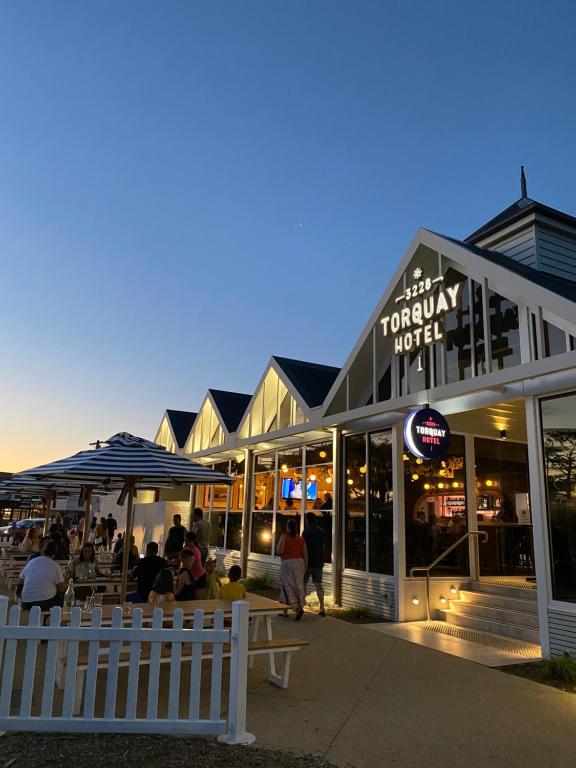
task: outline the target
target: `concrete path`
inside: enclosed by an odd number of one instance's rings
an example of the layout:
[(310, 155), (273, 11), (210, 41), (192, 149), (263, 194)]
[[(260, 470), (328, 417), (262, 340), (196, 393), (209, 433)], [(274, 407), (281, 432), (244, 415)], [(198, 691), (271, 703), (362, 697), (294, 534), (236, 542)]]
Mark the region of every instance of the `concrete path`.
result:
[(297, 637), (311, 640), (310, 645), (294, 657), (289, 690), (283, 691), (265, 682), (264, 661), (259, 658), (249, 677), (248, 728), (256, 735), (259, 746), (272, 745), (321, 754), (336, 765), (363, 768), (449, 766), (449, 768), (499, 766), (506, 768), (572, 768), (576, 763), (576, 696), (356, 625), (307, 614), (300, 623), (279, 619), (275, 620), (275, 637)]

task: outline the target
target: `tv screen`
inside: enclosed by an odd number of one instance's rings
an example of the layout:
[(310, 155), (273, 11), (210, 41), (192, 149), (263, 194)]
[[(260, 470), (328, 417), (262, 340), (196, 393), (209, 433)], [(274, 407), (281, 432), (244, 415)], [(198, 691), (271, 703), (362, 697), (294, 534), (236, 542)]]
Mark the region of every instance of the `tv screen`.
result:
[[(282, 479), (282, 493), (281, 495), (283, 500), (289, 499), (294, 499), (298, 500), (302, 499), (302, 481), (296, 481), (290, 478)], [(316, 500), (317, 496), (317, 481), (309, 481), (307, 484), (307, 491), (306, 489), (307, 500), (312, 501)]]

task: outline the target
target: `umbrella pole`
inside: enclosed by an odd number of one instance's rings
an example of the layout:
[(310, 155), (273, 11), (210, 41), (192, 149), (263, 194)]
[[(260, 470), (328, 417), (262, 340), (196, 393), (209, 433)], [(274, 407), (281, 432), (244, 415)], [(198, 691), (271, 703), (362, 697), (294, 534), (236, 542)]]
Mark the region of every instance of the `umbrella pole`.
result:
[(91, 501), (92, 491), (90, 487), (86, 487), (85, 492), (85, 500), (84, 523), (82, 535), (82, 546), (87, 543), (89, 535), (90, 518), (91, 510)]
[(44, 536), (48, 535), (49, 529), (49, 516), (52, 500), (53, 495), (55, 495), (53, 491), (49, 490), (46, 493), (44, 500), (45, 519), (44, 530)]
[(125, 532), (124, 537), (122, 567), (120, 602), (125, 602), (128, 574), (129, 558), (131, 547), (130, 543), (132, 534), (133, 524), (133, 504), (135, 481), (133, 478), (127, 480), (128, 495), (127, 498), (127, 515)]

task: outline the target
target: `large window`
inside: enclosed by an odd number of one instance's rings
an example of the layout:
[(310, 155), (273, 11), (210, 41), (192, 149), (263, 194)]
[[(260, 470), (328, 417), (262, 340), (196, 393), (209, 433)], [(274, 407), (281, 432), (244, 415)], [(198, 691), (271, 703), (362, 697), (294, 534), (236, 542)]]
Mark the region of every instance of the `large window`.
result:
[(547, 498), (549, 534), (551, 555), (553, 598), (576, 603), (576, 392), (568, 395), (542, 400), (541, 407)]
[(348, 436), (345, 441), (345, 566), (350, 569), (387, 574), (393, 574), (393, 523), (392, 519), (393, 501), (391, 431)]
[(472, 376), (471, 340), (471, 318), (468, 282), (466, 276), (451, 269), (446, 272), (445, 284), (449, 286), (460, 284), (460, 289), (458, 295), (458, 303), (455, 309), (447, 313), (444, 320), (446, 356), (446, 383), (458, 382)]
[(518, 575), (531, 576), (534, 572), (534, 564), (531, 523), (527, 448), (525, 444), (506, 441), (475, 438), (476, 504), (478, 529), (487, 532), (488, 541), (479, 545), (480, 575)]
[(230, 475), (235, 478), (233, 485), (196, 486), (196, 493), (195, 506), (203, 509), (204, 517), (211, 522), (211, 546), (239, 550), (241, 543), (243, 497), (244, 479), (244, 459), (221, 462), (211, 465), (214, 470)]
[(493, 370), (499, 370), (521, 364), (519, 329), (519, 314), (517, 305), (489, 289), (488, 296), (489, 314)]
[[(406, 557), (407, 575), (413, 566), (427, 566), (467, 531), (464, 436), (452, 435), (449, 449), (441, 460), (425, 460), (414, 457), (406, 448), (403, 458), (404, 470), (406, 541)], [(466, 545), (461, 545), (448, 555), (433, 571), (432, 575), (452, 574), (463, 575), (468, 573), (468, 549)]]
[(254, 488), (251, 533), (251, 551), (258, 554), (274, 555), (277, 544), (290, 519), (296, 519), (302, 530), (303, 516), (306, 511), (315, 511), (320, 526), (325, 532), (325, 562), (331, 562), (333, 498), (333, 461), (331, 440), (257, 455), (254, 461)]

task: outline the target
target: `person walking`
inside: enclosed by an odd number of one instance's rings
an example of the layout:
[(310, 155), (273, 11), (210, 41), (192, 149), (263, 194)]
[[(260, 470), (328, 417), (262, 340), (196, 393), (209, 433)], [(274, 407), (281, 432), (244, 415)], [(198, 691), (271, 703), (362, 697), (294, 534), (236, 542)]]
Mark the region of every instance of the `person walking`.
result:
[(304, 575), (308, 565), (308, 556), (306, 544), (304, 538), (299, 535), (297, 521), (291, 518), (287, 524), (287, 530), (281, 536), (277, 546), (277, 554), (281, 557), (280, 579), (281, 585), (280, 600), (290, 605), (296, 612), (296, 620), (299, 621), (302, 617), (304, 610)]
[(308, 556), (308, 564), (304, 576), (304, 591), (305, 593), (309, 579), (312, 578), (318, 598), (320, 607), (319, 616), (325, 616), (325, 596), (322, 582), (324, 561), (325, 533), (318, 524), (316, 516), (312, 511), (305, 514), (305, 525), (303, 533), (303, 537), (306, 544)]
[(203, 564), (205, 564), (208, 556), (208, 548), (210, 543), (211, 531), (211, 522), (205, 519), (203, 511), (200, 507), (196, 507), (193, 512), (193, 521), (192, 532), (196, 534), (197, 540), (197, 545), (200, 550)]
[(117, 521), (110, 512), (106, 518), (107, 538), (107, 548), (110, 549), (112, 548), (112, 544), (117, 526)]

